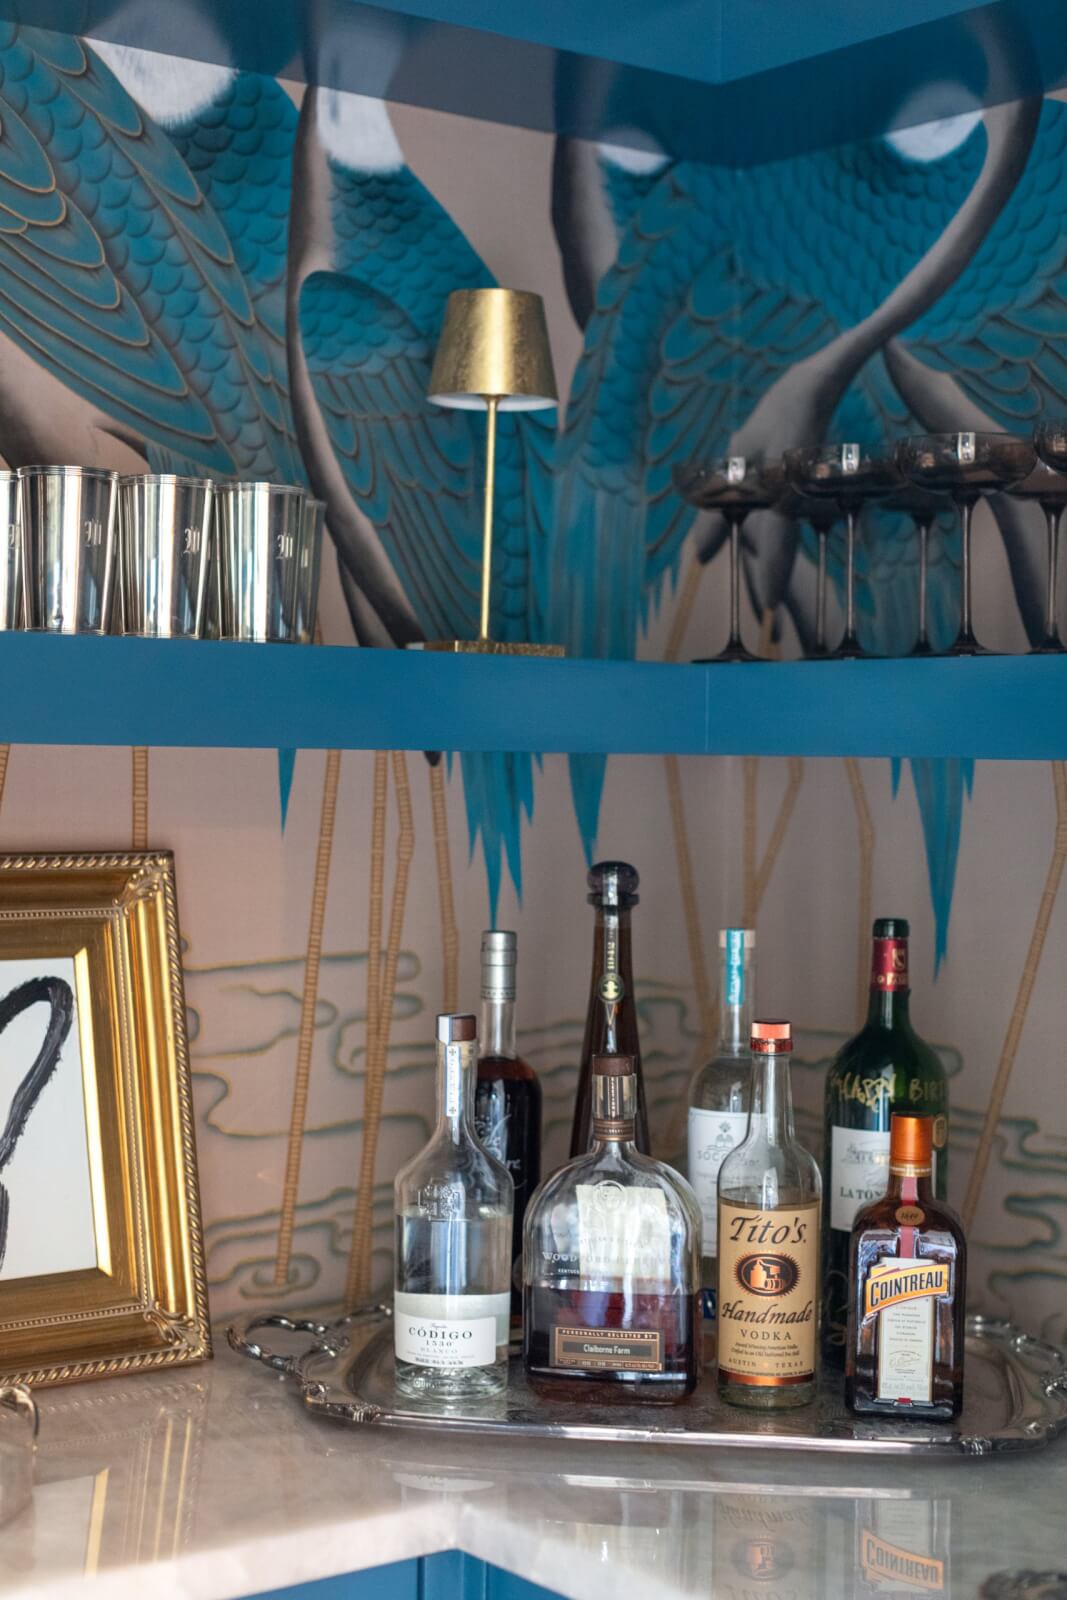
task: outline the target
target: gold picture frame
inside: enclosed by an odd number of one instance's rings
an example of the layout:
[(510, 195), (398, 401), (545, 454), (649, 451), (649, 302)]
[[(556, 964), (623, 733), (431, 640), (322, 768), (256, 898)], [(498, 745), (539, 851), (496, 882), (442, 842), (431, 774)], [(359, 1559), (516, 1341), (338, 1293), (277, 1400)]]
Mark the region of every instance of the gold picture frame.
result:
[(0, 1108), (0, 1381), (48, 1385), (201, 1361), (211, 1354), (173, 857), (167, 851), (106, 854), (0, 855), (0, 1080)]

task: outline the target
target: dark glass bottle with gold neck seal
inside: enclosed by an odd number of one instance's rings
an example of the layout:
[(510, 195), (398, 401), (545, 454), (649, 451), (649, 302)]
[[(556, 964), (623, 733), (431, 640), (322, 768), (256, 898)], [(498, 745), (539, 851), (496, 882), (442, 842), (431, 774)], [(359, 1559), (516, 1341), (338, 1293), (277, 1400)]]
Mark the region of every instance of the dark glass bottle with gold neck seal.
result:
[(591, 984), (569, 1153), (574, 1158), (590, 1148), (592, 1112), (592, 1062), (596, 1055), (625, 1055), (633, 1060), (636, 1083), (636, 1147), (644, 1153), (651, 1152), (634, 988), (631, 942), (631, 910), (638, 902), (639, 877), (635, 868), (625, 862), (609, 861), (594, 865), (586, 877), (590, 891), (588, 898), (596, 913)]
[(851, 1234), (850, 1287), (846, 1364), (846, 1402), (858, 1414), (921, 1420), (952, 1420), (962, 1409), (965, 1336), (966, 1245), (960, 1218), (934, 1195), (931, 1177), (933, 1118), (927, 1115), (892, 1115), (888, 1186), (883, 1197), (859, 1211)]
[(890, 1118), (893, 1111), (929, 1114), (933, 1118), (934, 1192), (942, 1200), (947, 1192), (948, 1085), (940, 1058), (915, 1030), (910, 1019), (909, 926), (905, 919), (893, 917), (874, 921), (869, 1009), (864, 1027), (843, 1046), (828, 1071), (825, 1088), (824, 1201), (824, 1293), (822, 1330), (825, 1354), (839, 1361), (844, 1359), (848, 1301), (848, 1259), (852, 1225), (858, 1209), (884, 1194), (889, 1158)]

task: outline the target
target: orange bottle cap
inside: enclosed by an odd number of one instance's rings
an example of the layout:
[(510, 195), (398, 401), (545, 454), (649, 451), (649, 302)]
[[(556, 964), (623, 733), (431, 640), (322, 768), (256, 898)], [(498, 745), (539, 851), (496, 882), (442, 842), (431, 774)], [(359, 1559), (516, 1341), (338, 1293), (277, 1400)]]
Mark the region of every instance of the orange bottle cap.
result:
[(774, 1019), (755, 1020), (752, 1025), (750, 1045), (754, 1053), (782, 1053), (791, 1052), (793, 1047), (790, 1021)]
[(891, 1117), (890, 1144), (890, 1166), (931, 1167), (933, 1142), (933, 1117), (928, 1114), (912, 1114), (894, 1113)]

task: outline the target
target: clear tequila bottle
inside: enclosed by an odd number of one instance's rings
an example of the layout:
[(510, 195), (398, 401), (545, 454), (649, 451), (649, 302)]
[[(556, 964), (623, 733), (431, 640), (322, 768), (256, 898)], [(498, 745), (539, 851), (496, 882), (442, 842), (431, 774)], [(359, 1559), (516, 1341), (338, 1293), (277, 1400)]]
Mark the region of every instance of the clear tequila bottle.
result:
[(514, 1189), (509, 1171), (479, 1144), (472, 1123), (477, 1050), (475, 1017), (444, 1014), (437, 1018), (438, 1118), (430, 1143), (395, 1178), (396, 1247), (395, 1254), (394, 1337), (397, 1388), (406, 1395), (474, 1399), (501, 1392), (506, 1387), (510, 1309), (511, 1248)]

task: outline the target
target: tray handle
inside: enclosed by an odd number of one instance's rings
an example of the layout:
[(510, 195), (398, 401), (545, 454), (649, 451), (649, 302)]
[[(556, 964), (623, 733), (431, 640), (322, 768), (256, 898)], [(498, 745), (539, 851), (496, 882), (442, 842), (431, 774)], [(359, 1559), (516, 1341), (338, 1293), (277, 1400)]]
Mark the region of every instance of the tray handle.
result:
[[(391, 1313), (391, 1307), (376, 1303), (358, 1307), (346, 1316), (328, 1322), (290, 1317), (280, 1312), (252, 1314), (236, 1321), (227, 1329), (227, 1340), (233, 1350), (246, 1358), (257, 1361), (287, 1377), (295, 1376), (296, 1365), (313, 1352), (336, 1356), (344, 1346), (347, 1329)], [(266, 1328), (274, 1328), (289, 1332), (309, 1334), (311, 1342), (307, 1348), (295, 1354), (283, 1355), (270, 1349), (253, 1335)]]

